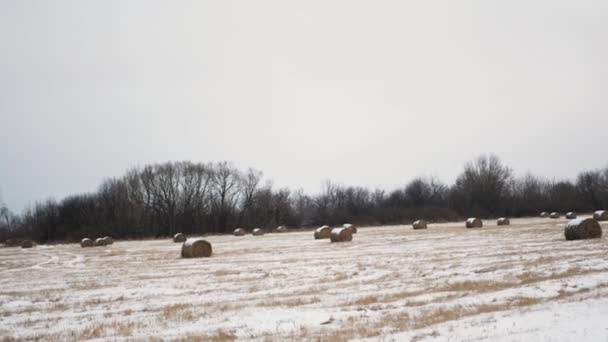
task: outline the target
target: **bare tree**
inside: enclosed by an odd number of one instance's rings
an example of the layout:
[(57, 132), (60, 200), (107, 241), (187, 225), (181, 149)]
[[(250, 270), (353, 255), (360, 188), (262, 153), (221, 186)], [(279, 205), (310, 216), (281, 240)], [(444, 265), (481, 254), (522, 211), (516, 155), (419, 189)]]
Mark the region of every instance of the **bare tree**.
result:
[(463, 172), (457, 179), (453, 190), (459, 199), (454, 204), (461, 209), (463, 213), (474, 215), (487, 215), (491, 213), (502, 214), (503, 209), (501, 206), (508, 195), (509, 185), (512, 179), (512, 170), (504, 165), (496, 155), (480, 156), (475, 162), (467, 163)]
[(164, 164), (158, 164), (144, 169), (143, 175), (144, 185), (148, 190), (151, 196), (151, 204), (153, 209), (162, 219), (166, 225), (166, 229), (161, 234), (170, 236), (175, 233), (177, 208), (178, 204), (179, 189), (179, 185), (181, 173), (181, 169), (172, 163), (166, 163)]
[(0, 203), (0, 221), (3, 220), (4, 220), (6, 224), (6, 228), (10, 230), (11, 226), (10, 217), (11, 219), (11, 213), (8, 208), (4, 204)]
[(576, 183), (576, 187), (578, 191), (586, 203), (588, 203), (588, 207), (586, 209), (594, 210), (600, 208), (603, 203), (602, 202), (601, 187), (602, 189), (602, 174), (598, 171), (586, 171), (588, 172), (583, 172), (578, 175)]
[(548, 203), (548, 190), (549, 184), (544, 180), (529, 173), (521, 177), (514, 180), (511, 186), (513, 214), (516, 215), (535, 215), (542, 211), (549, 210)]
[[(6, 228), (10, 230), (10, 216), (11, 214), (8, 208), (4, 202), (3, 202), (1, 190), (0, 191), (0, 223), (1, 224), (3, 219), (6, 223)], [(2, 226), (0, 225), (0, 229)]]
[(303, 226), (310, 226), (314, 224), (314, 202), (312, 198), (304, 193), (304, 190), (300, 188), (294, 192), (292, 196), (294, 205), (295, 214), (299, 219), (298, 225)]
[(242, 208), (239, 217), (237, 225), (242, 226), (245, 218), (251, 215), (251, 211), (253, 204), (255, 194), (263, 175), (261, 171), (256, 170), (252, 168), (249, 168), (246, 174), (242, 178), (241, 182), (242, 204)]
[(421, 178), (417, 178), (412, 181), (406, 186), (405, 191), (405, 195), (408, 202), (415, 206), (422, 206), (428, 203), (431, 197), (431, 189), (429, 185)]
[(515, 179), (511, 170), (494, 155), (481, 157), (467, 164), (453, 186), (449, 187), (432, 178), (417, 178), (401, 188), (387, 193), (383, 190), (371, 191), (365, 188), (341, 185), (326, 180), (319, 195), (309, 196), (301, 190), (293, 192), (286, 188), (274, 190), (271, 181), (260, 187), (262, 172), (250, 168), (242, 173), (230, 163), (204, 164), (187, 161), (148, 165), (131, 169), (121, 178), (104, 180), (96, 192), (72, 195), (58, 202), (51, 200), (38, 203), (32, 208), (26, 209), (21, 216), (13, 215), (4, 203), (0, 203), (0, 240), (9, 236), (28, 237), (44, 242), (51, 240), (74, 240), (86, 236), (110, 235), (120, 237), (167, 236), (179, 231), (187, 233), (226, 232), (233, 225), (268, 227), (284, 224), (296, 227), (318, 224), (338, 224), (346, 222), (361, 224), (405, 223), (419, 217), (438, 220), (455, 219), (465, 215), (504, 215), (517, 216), (535, 214), (541, 211), (587, 210), (608, 207), (608, 168), (581, 172), (574, 183), (567, 180), (552, 182), (529, 174)]
[(229, 217), (236, 208), (240, 194), (241, 175), (239, 171), (231, 164), (227, 162), (221, 162), (216, 165), (212, 180), (213, 202), (217, 220), (217, 227), (221, 232), (225, 232), (228, 224)]
[(290, 223), (290, 218), (292, 211), (290, 200), (290, 190), (286, 188), (284, 188), (275, 193), (274, 193), (272, 198), (273, 218), (272, 225), (276, 226)]
[(268, 180), (265, 185), (255, 191), (252, 202), (249, 219), (251, 225), (255, 226), (268, 227), (272, 225), (274, 217), (272, 182)]
[(213, 175), (212, 167), (202, 164), (193, 164), (189, 162), (185, 162), (181, 164), (182, 172), (182, 177), (180, 181), (181, 194), (180, 199), (180, 210), (182, 214), (190, 223), (195, 225), (199, 233), (205, 233), (203, 223), (204, 217), (210, 209), (211, 196), (210, 192)]

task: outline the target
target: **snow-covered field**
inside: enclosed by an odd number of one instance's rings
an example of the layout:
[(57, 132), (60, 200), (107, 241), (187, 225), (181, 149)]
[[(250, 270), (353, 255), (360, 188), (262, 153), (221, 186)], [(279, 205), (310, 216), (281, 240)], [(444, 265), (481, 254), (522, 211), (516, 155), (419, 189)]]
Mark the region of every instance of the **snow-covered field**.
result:
[(79, 245), (38, 246), (32, 249), (0, 248), (0, 339), (77, 340), (87, 339), (228, 340), (234, 339), (339, 341), (352, 339), (398, 341), (441, 340), (464, 341), (488, 340), (493, 341), (608, 341), (608, 246), (606, 238), (582, 241), (564, 241), (563, 232), (566, 219), (513, 219), (510, 227), (499, 227), (487, 220), (483, 229), (465, 229), (463, 223), (433, 224), (426, 230), (413, 231), (409, 226), (361, 227), (352, 242), (333, 244), (326, 240), (314, 240), (311, 231), (260, 236), (210, 236), (214, 252), (212, 258), (180, 259), (180, 245), (167, 240), (117, 242), (112, 246), (82, 249)]

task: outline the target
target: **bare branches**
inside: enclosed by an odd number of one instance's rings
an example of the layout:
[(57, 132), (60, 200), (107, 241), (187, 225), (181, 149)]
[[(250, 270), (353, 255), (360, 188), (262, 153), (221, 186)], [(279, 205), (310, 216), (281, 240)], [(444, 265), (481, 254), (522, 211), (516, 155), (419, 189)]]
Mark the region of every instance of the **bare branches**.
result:
[(425, 177), (416, 178), (400, 188), (389, 192), (382, 189), (371, 190), (364, 187), (339, 185), (328, 180), (322, 183), (318, 194), (310, 195), (301, 190), (293, 191), (287, 188), (274, 189), (271, 180), (264, 181), (262, 172), (251, 168), (242, 172), (229, 162), (208, 164), (185, 161), (146, 165), (128, 170), (123, 177), (104, 180), (95, 193), (70, 196), (59, 202), (51, 200), (37, 204), (19, 216), (12, 214), (5, 205), (0, 205), (0, 241), (10, 235), (27, 236), (39, 241), (59, 240), (79, 240), (84, 237), (110, 235), (116, 237), (169, 236), (178, 231), (188, 234), (223, 233), (232, 231), (236, 226), (250, 229), (257, 227), (269, 228), (284, 225), (293, 227), (341, 224), (347, 222), (358, 224), (394, 224), (411, 222), (421, 218), (433, 220), (453, 220), (468, 216), (511, 216), (534, 215), (541, 211), (588, 211), (608, 207), (608, 169), (581, 172), (574, 183), (567, 180), (550, 181), (529, 174), (516, 178), (510, 168), (502, 164), (498, 157), (492, 155), (480, 157), (467, 164), (453, 186), (448, 186), (433, 178)]

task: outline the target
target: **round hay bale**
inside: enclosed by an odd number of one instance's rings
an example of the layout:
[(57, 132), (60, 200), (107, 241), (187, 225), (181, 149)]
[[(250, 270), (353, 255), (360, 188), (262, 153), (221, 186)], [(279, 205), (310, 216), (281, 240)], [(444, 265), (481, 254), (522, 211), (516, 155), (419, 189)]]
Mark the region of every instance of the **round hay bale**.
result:
[(262, 236), (266, 233), (265, 232), (263, 229), (259, 228), (254, 228), (252, 232), (252, 235), (257, 236)]
[(343, 228), (335, 228), (331, 230), (330, 239), (332, 243), (335, 242), (347, 242), (352, 241), (352, 238), (353, 230), (349, 228), (341, 227)]
[(35, 243), (31, 240), (23, 240), (21, 243), (21, 248), (31, 248), (35, 246)]
[(332, 230), (330, 226), (324, 225), (324, 226), (317, 228), (314, 233), (314, 239), (330, 239)]
[(107, 236), (105, 237), (103, 237), (102, 240), (103, 240), (105, 245), (112, 245), (114, 242), (112, 238)]
[(105, 246), (106, 241), (103, 240), (103, 238), (97, 238), (94, 243), (94, 246)]
[(497, 225), (499, 226), (510, 225), (510, 221), (509, 218), (506, 218), (502, 217), (497, 220)]
[(174, 235), (173, 239), (174, 243), (182, 243), (186, 241), (187, 240), (186, 236), (182, 233), (178, 233)]
[(541, 212), (540, 215), (540, 217), (545, 218), (549, 217), (549, 213), (547, 212)]
[(416, 221), (412, 224), (414, 230), (415, 229), (427, 229), (427, 223), (426, 221), (421, 219)]
[(600, 225), (598, 221), (594, 219), (590, 218), (581, 218), (570, 221), (565, 228), (565, 236), (566, 240), (574, 240), (585, 239), (600, 238), (602, 235), (602, 230)]
[(549, 217), (552, 219), (556, 219), (560, 218), (560, 214), (556, 212), (552, 212)]
[(604, 210), (599, 210), (594, 212), (593, 218), (598, 221), (608, 221), (608, 211)]
[(281, 226), (277, 227), (274, 231), (276, 233), (284, 233), (288, 231), (287, 227), (283, 226)]
[(80, 244), (82, 248), (92, 247), (94, 246), (94, 242), (90, 239), (89, 238), (85, 238), (81, 240)]
[(568, 212), (567, 214), (566, 212), (566, 218), (569, 219), (576, 219), (577, 217), (576, 213), (572, 212)]
[(356, 234), (357, 233), (357, 229), (356, 226), (355, 226), (351, 224), (347, 223), (343, 225), (343, 228), (351, 229), (353, 234)]
[(481, 219), (477, 218), (468, 218), (465, 223), (466, 228), (481, 228), (483, 227), (483, 223)]
[(233, 233), (236, 236), (244, 236), (246, 235), (246, 231), (242, 228), (238, 228), (234, 230)]
[(205, 240), (199, 238), (197, 239), (188, 239), (183, 243), (182, 248), (181, 254), (182, 258), (191, 258), (210, 257), (212, 253), (212, 247), (210, 243)]

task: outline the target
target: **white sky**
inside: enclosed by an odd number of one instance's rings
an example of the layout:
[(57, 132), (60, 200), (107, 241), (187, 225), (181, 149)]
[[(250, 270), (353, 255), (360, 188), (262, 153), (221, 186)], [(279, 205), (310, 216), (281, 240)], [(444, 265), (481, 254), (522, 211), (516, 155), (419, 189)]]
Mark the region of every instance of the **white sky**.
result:
[(496, 153), (519, 174), (529, 170), (551, 178), (573, 178), (578, 171), (606, 166), (608, 139), (608, 1), (487, 1), (149, 1), (56, 1), (0, 0), (0, 187), (4, 199), (14, 211), (50, 196), (60, 199), (68, 194), (94, 191), (103, 178), (122, 175), (128, 167), (169, 160), (215, 161), (228, 160), (243, 168), (250, 166), (260, 169), (277, 185), (317, 192), (324, 178), (347, 184), (386, 188), (399, 186), (419, 175), (433, 175), (447, 182), (453, 181), (465, 162), (483, 153)]

